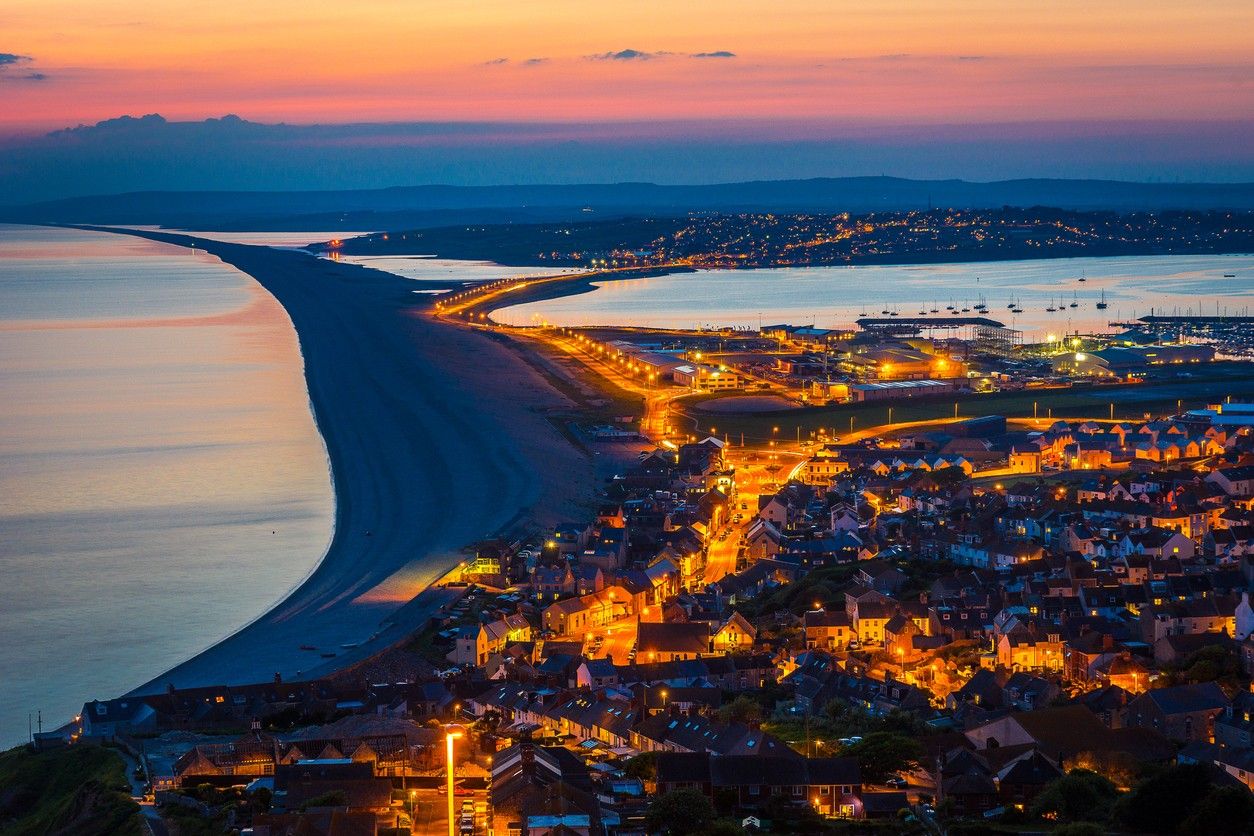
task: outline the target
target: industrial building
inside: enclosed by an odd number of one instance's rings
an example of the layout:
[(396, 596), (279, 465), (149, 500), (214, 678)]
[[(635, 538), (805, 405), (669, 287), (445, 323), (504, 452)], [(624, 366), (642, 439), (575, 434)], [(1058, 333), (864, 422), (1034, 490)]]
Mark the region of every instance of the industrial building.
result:
[(676, 384), (703, 391), (724, 391), (744, 388), (746, 382), (744, 377), (734, 370), (724, 367), (695, 363), (688, 363), (672, 368), (671, 375)]
[(1054, 371), (1061, 374), (1094, 377), (1121, 377), (1158, 365), (1193, 364), (1214, 361), (1215, 349), (1207, 345), (1190, 344), (1186, 345), (1156, 345), (1132, 347), (1111, 347), (1089, 352), (1080, 351), (1063, 353), (1055, 357), (1052, 362)]
[(923, 379), (919, 380), (885, 381), (850, 385), (849, 390), (855, 402), (860, 402), (901, 399), (919, 397), (932, 397), (945, 395), (957, 391), (960, 381)]

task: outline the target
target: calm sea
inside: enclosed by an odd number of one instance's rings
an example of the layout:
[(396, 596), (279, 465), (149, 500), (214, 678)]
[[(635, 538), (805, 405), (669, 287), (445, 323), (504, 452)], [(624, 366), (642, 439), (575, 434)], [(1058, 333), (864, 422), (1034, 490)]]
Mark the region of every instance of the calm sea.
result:
[[(593, 293), (505, 308), (492, 314), (497, 321), (520, 326), (545, 321), (559, 325), (625, 325), (678, 328), (721, 326), (757, 327), (765, 323), (814, 324), (820, 327), (851, 326), (859, 316), (882, 317), (895, 310), (899, 317), (953, 317), (948, 309), (967, 309), (982, 301), (988, 306), (987, 316), (1024, 332), (1027, 339), (1044, 339), (1048, 333), (1109, 331), (1109, 323), (1151, 313), (1244, 313), (1254, 307), (1254, 256), (1236, 256), (1168, 256), (1068, 259), (910, 266), (873, 266), (711, 271), (600, 283)], [(1015, 302), (1024, 313), (1014, 314), (1009, 307)], [(1104, 296), (1107, 309), (1097, 309)]]
[[(257, 616), (299, 582), (319, 559), (331, 534), (333, 499), (322, 443), (310, 414), (297, 341), (283, 309), (247, 276), (205, 254), (120, 235), (0, 224), (0, 603), (0, 747), (26, 739), (28, 714), (42, 709), (46, 729), (66, 721), (91, 697), (115, 697), (193, 655)], [(300, 241), (320, 240), (317, 232), (301, 234)]]

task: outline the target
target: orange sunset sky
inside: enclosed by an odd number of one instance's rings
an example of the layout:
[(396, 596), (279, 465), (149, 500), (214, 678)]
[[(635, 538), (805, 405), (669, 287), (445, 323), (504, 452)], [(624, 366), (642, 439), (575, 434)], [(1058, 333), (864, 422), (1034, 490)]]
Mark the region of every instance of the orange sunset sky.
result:
[(912, 124), (1054, 120), (1244, 120), (1254, 113), (1254, 3), (1249, 0), (1011, 3), (985, 0), (852, 2), (709, 0), (674, 2), (543, 0), (472, 2), (296, 2), (292, 0), (189, 2), (117, 0), (6, 0), (0, 7), (0, 129), (9, 134), (38, 131), (129, 114), (159, 112), (170, 119), (197, 119), (230, 112), (258, 121), (331, 122), (422, 120), (571, 121), (790, 117), (851, 123)]

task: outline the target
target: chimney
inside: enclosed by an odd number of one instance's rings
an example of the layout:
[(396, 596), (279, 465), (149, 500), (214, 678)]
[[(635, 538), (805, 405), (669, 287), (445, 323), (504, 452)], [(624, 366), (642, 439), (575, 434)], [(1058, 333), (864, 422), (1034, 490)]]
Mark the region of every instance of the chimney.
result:
[(282, 684), (282, 677), (280, 672), (275, 672), (274, 677), (274, 685), (278, 686)]
[(259, 733), (261, 730), (261, 720), (257, 717), (253, 717), (250, 724), (250, 731), (254, 733)]
[(1107, 633), (1102, 636), (1102, 646), (1104, 651), (1110, 651), (1114, 649), (1115, 644), (1113, 635)]

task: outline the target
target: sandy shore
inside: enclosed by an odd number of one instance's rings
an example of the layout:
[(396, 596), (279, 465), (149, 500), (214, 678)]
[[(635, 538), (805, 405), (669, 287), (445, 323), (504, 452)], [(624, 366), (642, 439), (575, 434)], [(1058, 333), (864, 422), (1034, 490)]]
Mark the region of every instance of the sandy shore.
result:
[[(319, 259), (302, 253), (192, 239), (174, 234), (144, 232), (143, 237), (202, 248), (257, 279), (287, 310), (299, 338), (313, 413), (327, 449), (336, 497), (335, 532), (325, 557), (308, 578), (269, 611), (234, 634), (132, 692), (149, 693), (174, 687), (266, 681), (278, 673), (288, 679), (347, 665), (402, 638), (452, 596), (442, 589), (419, 593), (463, 558), (462, 547), (527, 518), (543, 524), (586, 516), (594, 481), (592, 462), (555, 429), (545, 415), (570, 409), (572, 405), (511, 351), (473, 331), (437, 321), (423, 313), (429, 303), (425, 294), (413, 294), (414, 283), (385, 273)], [(248, 584), (250, 555), (239, 555), (239, 583)], [(300, 645), (338, 653), (330, 661)]]

